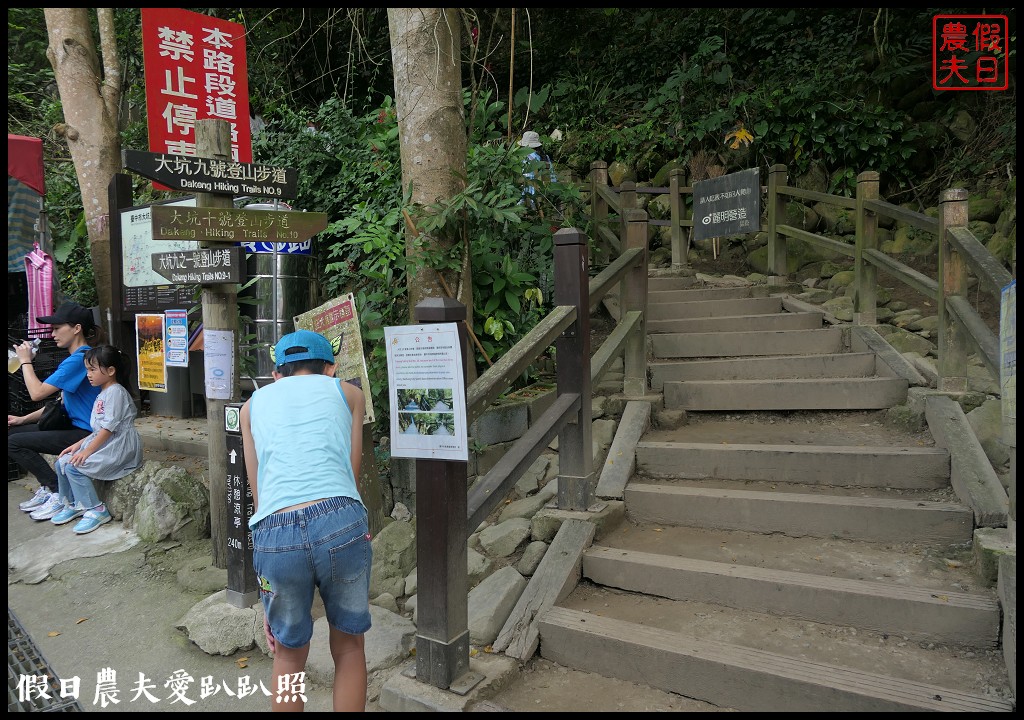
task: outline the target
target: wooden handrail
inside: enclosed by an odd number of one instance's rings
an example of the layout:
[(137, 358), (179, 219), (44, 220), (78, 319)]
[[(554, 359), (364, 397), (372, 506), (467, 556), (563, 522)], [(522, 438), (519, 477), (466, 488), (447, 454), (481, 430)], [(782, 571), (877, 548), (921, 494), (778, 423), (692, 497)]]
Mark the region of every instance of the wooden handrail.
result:
[(596, 276), (589, 281), (588, 287), (590, 308), (593, 309), (615, 285), (619, 283), (623, 276), (637, 264), (638, 257), (642, 254), (642, 250), (638, 248), (631, 248), (622, 254)]
[(469, 493), (467, 501), (467, 532), (472, 533), (495, 507), (501, 503), (521, 476), (544, 451), (561, 429), (580, 408), (581, 399), (578, 393), (563, 393), (556, 398), (552, 404), (505, 453), (499, 461), (481, 478), (475, 483)]
[(616, 253), (620, 251), (620, 244), (619, 237), (608, 227), (604, 225), (600, 225), (595, 228), (598, 234), (605, 240), (606, 240)]
[(839, 241), (786, 225), (777, 225), (776, 228), (779, 233), (797, 239), (802, 240), (816, 246), (828, 249), (853, 258), (855, 252), (855, 248), (847, 243)]
[(634, 310), (625, 314), (623, 318), (594, 354), (591, 361), (591, 379), (594, 383), (607, 371), (613, 360), (621, 354), (630, 335), (642, 321), (642, 313)]
[(467, 390), (467, 425), (471, 425), (493, 401), (506, 391), (512, 382), (530, 366), (543, 351), (547, 349), (558, 335), (576, 320), (577, 311), (575, 306), (557, 306), (491, 367), (482, 374)]
[(968, 266), (985, 286), (991, 290), (997, 299), (1001, 296), (1002, 289), (1013, 281), (1013, 277), (981, 243), (967, 227), (951, 227), (946, 230), (950, 241), (962, 255)]
[(933, 301), (937, 300), (939, 289), (936, 281), (879, 251), (874, 249), (864, 251), (864, 257), (876, 267), (903, 282)]
[(786, 185), (788, 186), (779, 186), (778, 194), (821, 202), (851, 209), (856, 209), (856, 199), (824, 193), (807, 189), (798, 188)]
[(929, 217), (923, 214), (880, 200), (867, 200), (864, 207), (871, 211), (907, 224), (918, 229), (937, 235), (939, 231), (939, 219)]
[(621, 204), (619, 195), (607, 186), (595, 185), (594, 190), (616, 213), (621, 212)]

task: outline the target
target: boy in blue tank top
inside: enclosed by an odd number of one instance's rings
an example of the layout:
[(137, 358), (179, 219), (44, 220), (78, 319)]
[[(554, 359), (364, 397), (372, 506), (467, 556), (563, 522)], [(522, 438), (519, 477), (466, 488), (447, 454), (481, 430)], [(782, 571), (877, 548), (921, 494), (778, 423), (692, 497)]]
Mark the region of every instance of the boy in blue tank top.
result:
[(333, 701), (334, 711), (364, 711), (366, 700), (364, 633), (370, 628), (369, 585), (372, 556), (367, 516), (357, 488), (362, 452), (364, 396), (357, 386), (335, 379), (335, 358), (330, 342), (318, 333), (302, 330), (283, 336), (275, 347), (275, 382), (257, 390), (241, 408), (241, 425), (245, 463), (256, 508), (249, 524), (253, 539), (253, 560), (265, 613), (265, 631), (273, 656), (273, 710), (304, 710), (305, 697), (295, 691), (298, 677), (302, 679), (313, 631), (312, 608), (315, 587), (320, 592), (330, 629), (330, 648), (335, 664)]

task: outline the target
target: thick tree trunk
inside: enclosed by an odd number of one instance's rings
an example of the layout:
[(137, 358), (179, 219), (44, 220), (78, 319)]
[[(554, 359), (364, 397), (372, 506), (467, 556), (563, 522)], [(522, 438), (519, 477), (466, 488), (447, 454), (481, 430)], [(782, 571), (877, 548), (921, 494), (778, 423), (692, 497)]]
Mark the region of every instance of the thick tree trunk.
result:
[[(467, 142), (462, 95), (460, 59), (460, 22), (457, 9), (425, 8), (389, 8), (388, 13), (400, 138), (403, 188), (411, 188), (412, 204), (427, 205), (452, 197), (465, 188)], [(444, 274), (448, 287), (467, 308), (470, 323), (472, 319), (472, 287), (466, 238), (451, 236), (445, 237), (419, 236), (431, 251), (439, 251), (458, 259), (461, 272)], [(408, 276), (410, 321), (416, 304), (428, 297), (447, 297), (437, 273), (433, 269), (411, 267)], [(407, 231), (407, 256), (414, 261), (420, 253), (415, 246), (413, 232)]]
[(87, 224), (94, 273), (101, 311), (109, 309), (115, 300), (112, 296), (108, 186), (113, 175), (121, 170), (120, 145), (117, 120), (121, 91), (121, 72), (116, 45), (112, 9), (97, 9), (103, 63), (101, 68), (87, 8), (43, 8), (50, 43), (46, 53), (53, 67), (66, 123), (58, 127), (67, 141), (76, 170)]

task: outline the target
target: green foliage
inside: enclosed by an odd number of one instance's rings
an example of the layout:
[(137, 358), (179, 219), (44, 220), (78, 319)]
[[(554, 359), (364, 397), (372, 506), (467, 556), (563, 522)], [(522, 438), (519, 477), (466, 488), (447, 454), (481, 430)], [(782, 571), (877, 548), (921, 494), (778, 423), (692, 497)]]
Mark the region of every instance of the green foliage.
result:
[[(506, 352), (545, 315), (544, 296), (550, 295), (553, 254), (552, 234), (560, 227), (568, 227), (582, 216), (579, 191), (571, 186), (547, 180), (548, 168), (523, 165), (530, 150), (517, 145), (507, 146), (500, 139), (501, 112), (495, 112), (488, 116), (493, 125), (483, 125), (477, 120), (480, 137), (499, 138), (482, 144), (471, 144), (468, 151), (466, 189), (447, 200), (416, 210), (417, 226), (422, 232), (469, 238), (474, 296), (473, 330), (492, 362)], [(531, 168), (540, 180), (530, 202), (523, 202), (523, 172)], [(430, 258), (426, 260), (433, 268), (460, 269), (461, 258), (449, 256)], [(485, 357), (477, 357), (478, 365), (486, 361)]]
[(8, 133), (39, 137), (41, 128), (40, 109), (49, 106), (53, 101), (52, 85), (54, 81), (53, 71), (45, 55), (48, 42), (41, 8), (9, 8), (8, 16)]
[[(408, 323), (406, 284), (409, 265), (403, 208), (413, 217), (421, 237), (445, 238), (456, 247), (469, 247), (473, 281), (473, 328), (490, 360), (496, 360), (543, 317), (551, 291), (552, 231), (582, 221), (582, 202), (576, 187), (543, 180), (531, 204), (522, 203), (524, 162), (530, 150), (505, 143), (501, 127), (507, 114), (505, 105), (484, 92), (475, 101), (466, 94), (467, 118), (473, 118), (465, 189), (453, 197), (429, 207), (413, 207), (401, 191), (397, 118), (390, 100), (358, 117), (337, 100), (329, 100), (311, 114), (281, 108), (266, 116), (267, 131), (253, 148), (260, 162), (298, 169), (299, 183), (297, 206), (328, 213), (332, 221), (314, 241), (325, 299), (353, 291), (360, 317), (372, 399), (378, 415), (386, 419), (386, 352), (382, 342), (384, 327)], [(424, 245), (417, 248), (416, 260), (438, 270), (462, 271), (462, 253), (431, 253)], [(546, 168), (537, 168), (537, 177), (546, 178)], [(487, 361), (482, 354), (477, 359), (478, 367)]]
[[(559, 127), (567, 138), (554, 152), (555, 159), (583, 175), (594, 159), (625, 161), (643, 179), (672, 159), (684, 163), (699, 152), (712, 154), (729, 172), (755, 165), (786, 164), (794, 177), (817, 165), (833, 180), (829, 192), (850, 194), (856, 173), (870, 168), (882, 174), (884, 193), (893, 195), (922, 181), (922, 171), (948, 162), (979, 174), (1012, 160), (1016, 126), (1013, 93), (933, 93), (929, 87), (931, 9), (856, 9), (696, 8), (667, 11), (652, 19), (647, 9), (566, 11), (557, 17), (562, 36), (571, 22), (572, 38), (568, 43), (534, 43), (533, 63), (552, 72), (539, 74), (540, 87), (551, 87), (550, 97), (531, 120), (532, 127)], [(965, 143), (949, 134), (925, 141), (920, 126), (922, 119), (949, 126), (941, 107), (967, 110), (985, 130)], [(748, 152), (730, 152), (724, 138), (741, 123), (755, 135)], [(935, 202), (940, 183), (932, 182), (927, 202)], [(991, 13), (1008, 14), (1014, 27), (1013, 9), (989, 9)]]
[(758, 102), (751, 100), (752, 110), (755, 105), (757, 119), (754, 125), (755, 145), (764, 165), (772, 164), (776, 158), (788, 158), (792, 173), (798, 175), (806, 172), (812, 161), (820, 162), (826, 167), (840, 170), (841, 182), (834, 182), (828, 192), (850, 196), (855, 190), (855, 174), (861, 169), (874, 169), (903, 186), (908, 181), (911, 174), (906, 162), (914, 153), (913, 141), (921, 134), (898, 111), (888, 110), (878, 104), (847, 100), (841, 104), (817, 99), (813, 85), (801, 85), (787, 90), (776, 89)]

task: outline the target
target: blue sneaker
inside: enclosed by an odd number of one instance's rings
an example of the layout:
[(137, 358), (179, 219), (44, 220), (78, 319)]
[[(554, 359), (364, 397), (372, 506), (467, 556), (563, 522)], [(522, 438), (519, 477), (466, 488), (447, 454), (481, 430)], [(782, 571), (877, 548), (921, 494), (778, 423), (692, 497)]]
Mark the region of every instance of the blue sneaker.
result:
[(51, 523), (58, 525), (62, 525), (67, 523), (74, 519), (82, 516), (87, 510), (80, 504), (71, 505), (65, 504), (62, 510), (55, 515), (50, 519)]
[(110, 522), (113, 518), (102, 504), (96, 508), (91, 509), (84, 512), (84, 517), (78, 522), (74, 528), (75, 534), (85, 534), (93, 531), (103, 524)]

